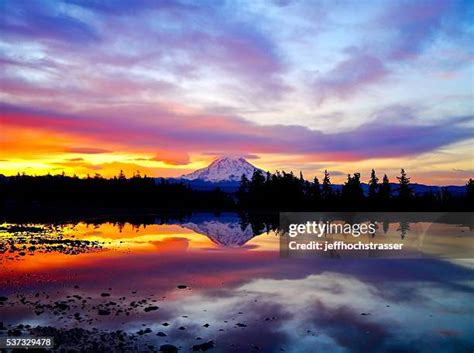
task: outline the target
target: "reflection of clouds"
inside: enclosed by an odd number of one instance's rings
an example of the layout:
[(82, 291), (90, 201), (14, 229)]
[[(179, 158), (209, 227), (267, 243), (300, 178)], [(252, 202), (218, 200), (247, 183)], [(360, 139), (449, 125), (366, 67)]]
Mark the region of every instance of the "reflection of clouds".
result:
[[(263, 259), (261, 255), (229, 258), (229, 254), (214, 257), (211, 262), (208, 256), (191, 257), (187, 252), (186, 262), (182, 256), (134, 256), (115, 271), (111, 268), (120, 264), (113, 259), (95, 264), (78, 273), (73, 269), (81, 279), (79, 294), (95, 298), (88, 306), (104, 299), (96, 296), (109, 285), (113, 287), (112, 295), (127, 297), (126, 301), (138, 300), (154, 293), (160, 309), (155, 312), (145, 313), (141, 309), (137, 315), (101, 317), (93, 326), (105, 330), (123, 329), (134, 334), (146, 324), (155, 332), (146, 339), (159, 340), (155, 335), (159, 331), (167, 332), (169, 342), (189, 348), (198, 336), (206, 340), (215, 339), (218, 345), (214, 352), (234, 352), (251, 351), (252, 344), (261, 348), (260, 352), (276, 352), (282, 348), (289, 352), (314, 352), (314, 347), (327, 352), (413, 352), (413, 347), (424, 353), (435, 347), (444, 352), (453, 352), (474, 343), (473, 334), (472, 272), (447, 262), (428, 260), (352, 260), (283, 261), (269, 258)], [(2, 316), (9, 322), (31, 322), (29, 311), (17, 306), (4, 311)], [(32, 320), (37, 324), (57, 326), (57, 319), (46, 314)], [(74, 294), (71, 283), (66, 280), (60, 283), (72, 289), (60, 295)], [(190, 284), (191, 290), (175, 289), (178, 283)], [(169, 328), (161, 326), (164, 321), (170, 322)], [(138, 290), (138, 294), (130, 295), (130, 289)], [(182, 243), (183, 239), (175, 239), (170, 242)], [(246, 324), (245, 328), (237, 327), (237, 323)], [(56, 291), (53, 286), (43, 289)], [(190, 274), (182, 268), (193, 269)], [(187, 328), (183, 331), (179, 330), (180, 325)], [(130, 281), (133, 277), (133, 289)], [(210, 327), (204, 328), (206, 322)]]
[[(433, 352), (455, 352), (474, 344), (473, 320), (474, 304), (470, 301), (474, 287), (473, 262), (456, 260), (416, 259), (348, 259), (330, 260), (322, 258), (280, 259), (278, 252), (278, 238), (273, 235), (254, 237), (249, 243), (238, 248), (214, 247), (206, 237), (184, 229), (178, 225), (153, 225), (137, 229), (126, 223), (120, 234), (113, 223), (89, 228), (79, 223), (73, 233), (81, 236), (83, 230), (101, 232), (102, 240), (124, 242), (126, 249), (84, 254), (65, 259), (57, 256), (27, 258), (17, 267), (13, 261), (0, 276), (1, 294), (13, 297), (20, 286), (34, 303), (36, 291), (52, 293), (51, 298), (63, 300), (68, 295), (79, 294), (92, 297), (86, 308), (93, 307), (105, 299), (98, 294), (113, 286), (111, 301), (124, 296), (123, 304), (128, 307), (129, 302), (152, 296), (158, 300), (159, 311), (144, 313), (142, 308), (132, 315), (100, 316), (92, 325), (102, 330), (122, 329), (134, 334), (146, 324), (154, 333), (142, 338), (158, 344), (168, 340), (186, 350), (194, 344), (213, 339), (218, 343), (213, 352), (252, 352), (252, 344), (260, 348), (260, 352), (276, 352), (283, 348), (287, 352), (312, 352), (316, 349), (325, 352)], [(468, 237), (460, 228), (447, 225), (431, 226), (429, 234), (423, 233), (427, 223), (412, 223), (404, 243), (422, 244), (426, 248), (428, 240), (435, 244), (448, 243), (459, 246), (458, 236)], [(0, 315), (6, 322), (27, 323), (61, 327), (64, 323), (77, 324), (69, 316), (61, 322), (47, 312), (37, 318), (27, 306), (1, 308)], [(36, 281), (34, 277), (24, 276), (29, 264), (37, 265), (31, 273), (49, 281)], [(235, 218), (225, 214), (216, 225), (235, 223)], [(393, 221), (385, 238), (399, 237)], [(191, 220), (195, 224), (204, 224), (213, 220), (207, 216)], [(159, 331), (167, 332), (167, 338), (158, 338), (155, 334)], [(186, 290), (176, 289), (179, 284), (188, 285)], [(161, 326), (164, 321), (170, 322), (169, 328)], [(72, 290), (75, 284), (81, 285), (79, 290)], [(7, 282), (14, 274), (15, 282)], [(243, 323), (247, 327), (238, 327), (236, 323)], [(197, 336), (204, 339), (196, 343)], [(183, 325), (187, 330), (178, 330)]]
[(173, 237), (171, 238), (167, 238), (163, 240), (149, 241), (149, 243), (156, 247), (159, 251), (173, 252), (178, 251), (186, 251), (189, 247), (189, 239), (177, 237)]
[[(333, 352), (343, 351), (360, 352), (410, 351), (411, 345), (421, 342), (420, 351), (428, 351), (428, 347), (443, 347), (444, 352), (456, 352), (456, 347), (451, 344), (450, 337), (458, 336), (458, 344), (465, 345), (474, 343), (472, 336), (474, 305), (465, 291), (433, 282), (397, 282), (389, 281), (382, 286), (365, 282), (349, 275), (330, 272), (324, 272), (318, 275), (311, 275), (301, 279), (256, 279), (231, 291), (223, 290), (217, 295), (208, 296), (204, 293), (184, 298), (180, 305), (181, 309), (193, 316), (199, 315), (207, 322), (221, 322), (226, 319), (232, 320), (236, 317), (258, 330), (262, 330), (271, 337), (275, 334), (280, 337), (275, 341), (290, 352), (310, 352), (315, 343), (322, 349), (327, 349)], [(268, 328), (265, 317), (278, 317)], [(424, 349), (423, 344), (429, 341), (433, 342)], [(238, 312), (245, 314), (239, 318)], [(206, 312), (202, 313), (202, 308), (206, 308)], [(455, 334), (446, 335), (447, 331)], [(290, 341), (294, 346), (292, 350)], [(278, 320), (283, 316), (284, 320)]]

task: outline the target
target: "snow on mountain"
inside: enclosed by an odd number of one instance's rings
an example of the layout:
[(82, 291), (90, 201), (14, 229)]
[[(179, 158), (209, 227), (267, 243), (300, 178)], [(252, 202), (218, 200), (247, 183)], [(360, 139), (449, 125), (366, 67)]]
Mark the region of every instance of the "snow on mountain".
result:
[(183, 179), (192, 180), (200, 180), (212, 182), (227, 181), (240, 181), (241, 177), (245, 174), (247, 178), (251, 178), (255, 170), (259, 169), (251, 164), (243, 158), (224, 157), (215, 160), (207, 167), (182, 176)]
[(194, 232), (205, 235), (215, 243), (227, 247), (238, 247), (242, 246), (255, 236), (250, 225), (247, 225), (243, 230), (239, 222), (231, 222), (209, 221), (208, 222), (194, 223), (190, 222), (181, 224), (181, 226), (194, 231)]

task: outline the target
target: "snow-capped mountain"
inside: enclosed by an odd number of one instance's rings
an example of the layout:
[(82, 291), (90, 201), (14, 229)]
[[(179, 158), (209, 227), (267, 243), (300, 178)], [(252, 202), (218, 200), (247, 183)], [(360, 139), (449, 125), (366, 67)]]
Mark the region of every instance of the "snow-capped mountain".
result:
[(182, 176), (183, 179), (192, 180), (199, 180), (211, 182), (228, 181), (240, 181), (241, 177), (245, 174), (247, 178), (251, 178), (255, 170), (259, 169), (251, 164), (243, 158), (224, 157), (215, 160), (207, 167)]

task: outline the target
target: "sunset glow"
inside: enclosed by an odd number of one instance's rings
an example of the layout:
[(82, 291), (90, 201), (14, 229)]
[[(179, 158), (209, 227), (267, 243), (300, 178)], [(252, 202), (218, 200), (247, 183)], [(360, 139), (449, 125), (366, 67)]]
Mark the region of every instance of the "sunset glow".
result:
[(205, 166), (219, 155), (240, 155), (264, 170), (302, 170), (308, 179), (329, 169), (333, 182), (342, 182), (348, 173), (361, 172), (363, 181), (367, 181), (371, 167), (393, 179), (403, 166), (415, 182), (442, 185), (462, 185), (474, 175), (473, 144), (474, 99), (473, 1), (455, 1), (310, 2), (274, 1), (255, 2), (121, 1), (105, 2), (65, 0), (61, 1), (2, 1), (0, 21), (0, 131), (0, 174), (54, 174), (115, 176), (122, 170), (128, 177), (138, 171), (149, 176), (176, 177)]

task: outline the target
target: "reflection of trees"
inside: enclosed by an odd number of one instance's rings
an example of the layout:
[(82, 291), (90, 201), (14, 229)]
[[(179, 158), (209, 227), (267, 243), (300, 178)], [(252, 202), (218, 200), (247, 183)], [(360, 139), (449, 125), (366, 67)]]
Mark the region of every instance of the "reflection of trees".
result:
[(250, 223), (252, 230), (254, 235), (260, 234), (264, 232), (268, 232), (272, 230), (276, 230), (279, 226), (279, 219), (278, 214), (268, 214), (248, 213), (240, 214), (240, 226), (242, 230), (245, 230)]
[(386, 220), (384, 220), (383, 223), (383, 230), (384, 234), (388, 234), (386, 233), (388, 232), (390, 223)]
[(375, 225), (375, 232), (371, 234), (368, 234), (373, 238), (375, 238), (375, 236), (379, 228), (378, 222), (374, 219), (370, 219), (369, 223)]
[(407, 233), (410, 229), (410, 223), (407, 221), (400, 221), (399, 224), (399, 229), (398, 227), (397, 231), (400, 231), (401, 238), (404, 239)]

